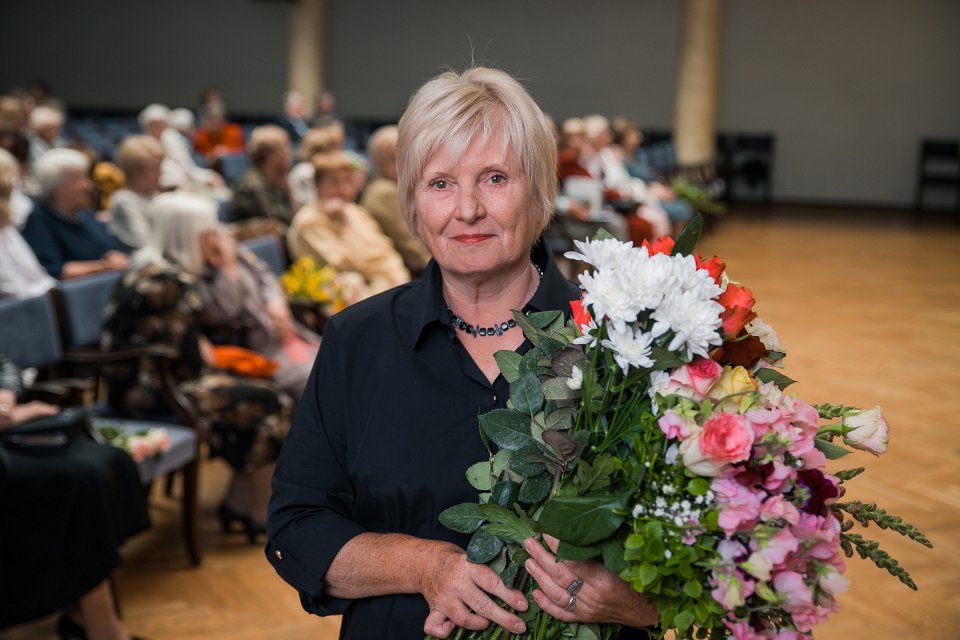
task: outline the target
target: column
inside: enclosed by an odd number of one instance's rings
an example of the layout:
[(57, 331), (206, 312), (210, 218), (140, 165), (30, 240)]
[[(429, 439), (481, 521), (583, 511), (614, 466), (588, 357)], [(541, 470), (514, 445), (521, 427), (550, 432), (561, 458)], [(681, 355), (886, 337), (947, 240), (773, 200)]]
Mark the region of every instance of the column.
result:
[(674, 141), (678, 165), (680, 169), (712, 166), (716, 158), (716, 112), (720, 34), (722, 23), (722, 0), (683, 0), (681, 24), (679, 66), (674, 125)]
[(297, 0), (291, 4), (290, 21), (290, 39), (288, 69), (288, 89), (301, 92), (311, 105), (317, 93), (326, 88), (326, 49), (325, 45), (326, 11), (326, 0)]

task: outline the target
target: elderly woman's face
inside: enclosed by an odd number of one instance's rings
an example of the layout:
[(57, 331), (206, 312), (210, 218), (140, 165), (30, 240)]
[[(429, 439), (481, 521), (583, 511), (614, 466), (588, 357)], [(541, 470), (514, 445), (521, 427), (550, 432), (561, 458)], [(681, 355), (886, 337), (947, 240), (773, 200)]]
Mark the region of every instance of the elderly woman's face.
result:
[(442, 148), (429, 160), (417, 185), (415, 198), (419, 219), (419, 234), (440, 266), (449, 272), (464, 275), (492, 273), (527, 260), (532, 239), (533, 223), (528, 208), (528, 184), (509, 145), (505, 154), (500, 142), (474, 139), (457, 163)]
[(59, 208), (66, 213), (71, 214), (91, 207), (93, 203), (93, 192), (94, 186), (92, 181), (84, 170), (78, 168), (66, 170), (63, 180), (53, 193), (53, 198)]

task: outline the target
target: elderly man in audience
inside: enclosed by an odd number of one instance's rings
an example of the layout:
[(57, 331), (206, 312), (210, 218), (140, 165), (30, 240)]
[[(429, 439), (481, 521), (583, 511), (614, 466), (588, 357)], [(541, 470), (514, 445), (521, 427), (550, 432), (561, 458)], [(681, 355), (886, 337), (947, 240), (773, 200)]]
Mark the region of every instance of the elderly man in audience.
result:
[(295, 258), (307, 255), (340, 271), (360, 273), (368, 285), (367, 296), (410, 281), (410, 275), (390, 239), (384, 235), (377, 223), (367, 211), (348, 200), (353, 190), (353, 167), (341, 152), (315, 156), (313, 161), (317, 188), (317, 202), (298, 211), (288, 232), (288, 248)]
[(57, 283), (41, 266), (29, 245), (25, 242), (13, 221), (11, 199), (20, 169), (19, 165), (12, 155), (4, 149), (0, 149), (0, 297), (12, 296), (27, 297), (43, 294)]
[(255, 218), (274, 218), (288, 225), (293, 217), (293, 212), (287, 175), (291, 168), (292, 154), (289, 137), (283, 129), (275, 125), (264, 125), (253, 129), (247, 149), (252, 167), (235, 183), (233, 199), (230, 205), (230, 219), (235, 222)]
[(302, 139), (310, 129), (310, 124), (306, 121), (307, 111), (307, 102), (303, 95), (295, 91), (290, 91), (284, 95), (283, 113), (278, 123), (287, 133), (293, 145), (299, 145)]
[(398, 196), (396, 157), (396, 150), (398, 135), (397, 127), (391, 125), (379, 129), (371, 136), (368, 146), (371, 162), (377, 176), (369, 183), (361, 198), (360, 204), (376, 219), (384, 233), (391, 239), (409, 271), (417, 276), (423, 271), (431, 256), (422, 243), (407, 225), (400, 212)]
[(125, 269), (128, 265), (127, 247), (110, 235), (104, 224), (97, 220), (91, 208), (93, 196), (93, 185), (88, 175), (90, 162), (83, 153), (70, 149), (54, 149), (41, 156), (36, 165), (35, 174), (41, 189), (41, 196), (29, 217), (23, 230), (23, 236), (35, 253), (41, 264), (52, 277), (60, 279), (68, 279), (104, 271)]
[(64, 142), (61, 137), (64, 120), (63, 113), (49, 106), (37, 106), (29, 115), (29, 131), (28, 135), (30, 146), (30, 161), (33, 165), (46, 151), (64, 146)]
[[(215, 197), (221, 196), (225, 188), (223, 178), (214, 171), (198, 166), (192, 156), (192, 143), (177, 130), (168, 125), (171, 113), (166, 106), (159, 104), (150, 104), (140, 112), (138, 119), (145, 133), (161, 143), (165, 156), (161, 169), (160, 185), (165, 189), (180, 189), (202, 192)], [(192, 129), (192, 113), (190, 126)]]
[(111, 199), (110, 219), (107, 225), (108, 231), (125, 245), (132, 248), (140, 248), (145, 244), (151, 231), (151, 225), (147, 215), (147, 209), (151, 200), (160, 189), (161, 167), (165, 156), (161, 144), (152, 136), (132, 136), (125, 139), (118, 148), (116, 160), (125, 177), (126, 186), (114, 193)]

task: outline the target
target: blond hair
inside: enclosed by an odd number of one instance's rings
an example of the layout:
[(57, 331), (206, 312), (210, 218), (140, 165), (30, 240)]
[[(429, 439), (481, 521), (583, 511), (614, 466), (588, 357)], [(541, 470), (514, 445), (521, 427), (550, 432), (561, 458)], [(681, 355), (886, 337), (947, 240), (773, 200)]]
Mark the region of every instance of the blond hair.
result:
[(145, 135), (136, 135), (125, 138), (118, 147), (116, 155), (116, 163), (124, 173), (128, 180), (145, 172), (150, 166), (151, 161), (162, 161), (165, 154), (162, 146), (155, 138)]
[(276, 125), (261, 125), (252, 130), (247, 146), (247, 152), (253, 165), (258, 167), (262, 165), (269, 155), (286, 144), (289, 144), (289, 136), (286, 131)]
[(338, 151), (333, 152), (316, 154), (311, 158), (311, 163), (314, 169), (314, 181), (318, 186), (322, 179), (328, 174), (337, 171), (346, 169), (353, 170), (354, 166), (346, 155)]
[(328, 153), (339, 150), (342, 146), (344, 142), (344, 136), (342, 127), (330, 126), (324, 127), (312, 128), (304, 135), (301, 141), (298, 154), (301, 161), (310, 161), (313, 156), (320, 153)]
[(0, 230), (6, 227), (11, 223), (12, 215), (10, 205), (10, 199), (13, 192), (14, 186), (20, 172), (19, 165), (13, 155), (9, 153), (6, 149), (0, 148)]
[(531, 245), (547, 225), (553, 212), (556, 189), (556, 145), (544, 115), (533, 99), (519, 83), (504, 71), (476, 66), (459, 74), (451, 71), (440, 74), (423, 85), (414, 95), (400, 120), (396, 157), (401, 212), (411, 229), (418, 230), (418, 213), (416, 209), (415, 195), (425, 167), (432, 157), (443, 148), (453, 160), (459, 159), (474, 139), (489, 140), (498, 138), (505, 149), (512, 149), (528, 186), (528, 196), (535, 235), (530, 240)]
[(390, 162), (396, 158), (396, 151), (398, 136), (398, 127), (393, 125), (387, 125), (379, 128), (372, 134), (368, 142), (368, 151), (371, 163), (376, 171), (380, 176), (384, 175), (384, 169)]

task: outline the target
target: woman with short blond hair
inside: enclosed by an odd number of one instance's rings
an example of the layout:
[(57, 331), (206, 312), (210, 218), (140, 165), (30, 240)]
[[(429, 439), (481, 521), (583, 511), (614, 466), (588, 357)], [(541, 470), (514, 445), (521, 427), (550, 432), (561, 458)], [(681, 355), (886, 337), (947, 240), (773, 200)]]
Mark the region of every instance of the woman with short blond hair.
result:
[(152, 198), (160, 190), (161, 169), (165, 156), (162, 145), (155, 138), (145, 135), (127, 137), (121, 142), (116, 155), (116, 163), (123, 172), (125, 179), (125, 187), (112, 194), (110, 205), (110, 220), (107, 224), (108, 231), (128, 247), (139, 248), (145, 244), (151, 232), (151, 224), (147, 216), (147, 211)]

